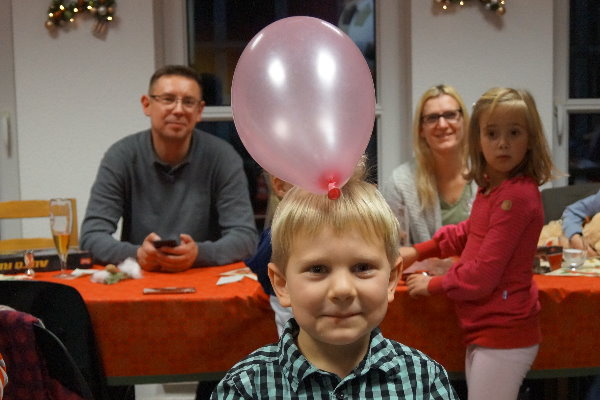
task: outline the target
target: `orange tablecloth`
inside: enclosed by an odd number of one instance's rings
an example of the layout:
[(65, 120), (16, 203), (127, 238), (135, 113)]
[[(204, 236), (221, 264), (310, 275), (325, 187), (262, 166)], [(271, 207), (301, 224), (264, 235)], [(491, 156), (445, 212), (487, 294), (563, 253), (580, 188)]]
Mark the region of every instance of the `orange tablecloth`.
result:
[[(245, 266), (241, 263), (227, 266), (192, 269), (182, 273), (172, 274), (144, 272), (143, 278), (138, 280), (125, 280), (112, 285), (92, 283), (89, 277), (67, 280), (53, 278), (54, 272), (38, 273), (35, 278), (67, 284), (74, 287), (80, 292), (88, 307), (106, 373), (110, 383), (146, 383), (172, 380), (165, 376), (180, 376), (176, 380), (182, 380), (188, 375), (225, 371), (244, 356), (260, 346), (277, 340), (277, 333), (273, 315), (267, 298), (257, 281), (246, 278), (239, 282), (218, 286), (219, 273)], [(196, 287), (196, 293), (147, 295), (141, 293), (145, 287)]]
[[(257, 282), (246, 278), (239, 282), (216, 287), (220, 272), (242, 267), (243, 264), (195, 269), (175, 274), (151, 273), (145, 272), (143, 279), (123, 281), (113, 285), (94, 284), (86, 277), (68, 281), (51, 278), (54, 273), (39, 273), (35, 278), (68, 284), (78, 289), (88, 306), (107, 376), (111, 383), (145, 383), (178, 380), (208, 373), (222, 373), (254, 349), (277, 340), (274, 318), (266, 296)], [(542, 332), (544, 337), (539, 354), (533, 366), (534, 370), (552, 370), (555, 375), (569, 375), (576, 369), (600, 368), (600, 278), (534, 276), (540, 290)], [(404, 286), (399, 285), (395, 298), (381, 327), (385, 336), (421, 350), (437, 360), (451, 372), (463, 372), (464, 347), (451, 301), (441, 297), (414, 299), (409, 296)], [(198, 292), (191, 294), (142, 295), (143, 287), (194, 286)]]
[[(534, 374), (543, 370), (549, 373), (540, 373), (539, 376), (564, 376), (590, 373), (589, 369), (597, 369), (600, 373), (600, 277), (560, 277), (535, 275), (534, 279), (540, 290), (542, 341), (538, 355), (532, 367)], [(405, 286), (401, 285), (397, 288), (395, 300), (390, 306), (386, 317), (381, 326), (384, 335), (408, 345), (419, 349), (438, 361), (450, 372), (464, 372), (464, 355), (465, 351), (459, 326), (451, 301), (443, 297), (411, 298), (408, 294)], [(574, 371), (581, 368), (585, 371)]]

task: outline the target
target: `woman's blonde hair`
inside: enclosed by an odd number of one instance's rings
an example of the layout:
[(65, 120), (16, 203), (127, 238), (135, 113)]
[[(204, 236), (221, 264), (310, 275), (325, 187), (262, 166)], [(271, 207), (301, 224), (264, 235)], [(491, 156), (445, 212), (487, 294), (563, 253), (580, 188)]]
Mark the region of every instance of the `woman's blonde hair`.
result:
[(446, 95), (451, 96), (458, 103), (462, 117), (462, 125), (463, 137), (460, 149), (460, 155), (461, 159), (465, 159), (467, 150), (465, 136), (469, 122), (469, 115), (463, 100), (454, 87), (444, 84), (440, 84), (432, 87), (425, 91), (421, 97), (415, 111), (413, 122), (412, 134), (416, 165), (416, 186), (422, 209), (433, 207), (436, 201), (437, 195), (437, 185), (435, 179), (435, 171), (434, 158), (426, 139), (421, 136), (423, 111), (426, 102), (431, 99)]
[(528, 149), (522, 162), (511, 171), (509, 176), (513, 177), (519, 175), (528, 176), (541, 185), (552, 179), (554, 168), (547, 142), (544, 134), (543, 127), (533, 96), (526, 90), (500, 87), (496, 87), (486, 91), (474, 105), (468, 133), (468, 141), (470, 169), (466, 177), (474, 180), (483, 189), (489, 185), (485, 178), (487, 165), (481, 148), (480, 131), (481, 118), (483, 113), (488, 111), (490, 116), (499, 107), (508, 107), (523, 114), (527, 123), (528, 143)]
[(314, 194), (296, 186), (292, 188), (287, 192), (278, 206), (272, 221), (272, 260), (284, 272), (295, 240), (299, 234), (315, 235), (325, 227), (331, 228), (335, 234), (339, 234), (351, 228), (357, 228), (368, 242), (382, 240), (386, 251), (386, 255), (391, 265), (395, 265), (399, 254), (399, 226), (396, 218), (383, 197), (374, 185), (365, 181), (366, 169), (366, 158), (363, 157), (349, 181), (341, 189), (341, 194), (338, 199), (332, 200), (325, 194)]

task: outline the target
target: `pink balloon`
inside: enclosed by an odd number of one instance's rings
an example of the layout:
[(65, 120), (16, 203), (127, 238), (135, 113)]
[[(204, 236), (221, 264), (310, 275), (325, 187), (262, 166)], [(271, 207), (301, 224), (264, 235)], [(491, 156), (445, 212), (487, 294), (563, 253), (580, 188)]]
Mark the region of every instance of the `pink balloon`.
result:
[(338, 28), (320, 19), (309, 17), (290, 17), (272, 23), (258, 33), (245, 48), (236, 67), (232, 84), (232, 107), (235, 125), (241, 139), (251, 156), (269, 173), (314, 193), (329, 193), (333, 194), (348, 181), (370, 138), (375, 116), (375, 92), (370, 70), (364, 57), (352, 40)]

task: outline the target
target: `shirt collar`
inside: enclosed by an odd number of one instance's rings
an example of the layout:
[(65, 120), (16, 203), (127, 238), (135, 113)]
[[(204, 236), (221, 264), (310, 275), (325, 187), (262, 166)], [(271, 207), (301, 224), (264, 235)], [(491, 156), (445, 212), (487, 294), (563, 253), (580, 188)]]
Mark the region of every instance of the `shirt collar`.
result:
[[(314, 374), (332, 374), (318, 369), (308, 362), (308, 361), (301, 353), (296, 343), (296, 339), (299, 333), (299, 326), (293, 317), (288, 322), (281, 339), (279, 342), (279, 362), (283, 371), (291, 385), (291, 389), (296, 393), (301, 382)], [(375, 370), (378, 370), (385, 375), (392, 374), (396, 374), (399, 368), (396, 359), (397, 355), (393, 348), (383, 336), (379, 328), (375, 328), (372, 332), (369, 348), (364, 358), (354, 370), (346, 377), (342, 381), (371, 373)]]

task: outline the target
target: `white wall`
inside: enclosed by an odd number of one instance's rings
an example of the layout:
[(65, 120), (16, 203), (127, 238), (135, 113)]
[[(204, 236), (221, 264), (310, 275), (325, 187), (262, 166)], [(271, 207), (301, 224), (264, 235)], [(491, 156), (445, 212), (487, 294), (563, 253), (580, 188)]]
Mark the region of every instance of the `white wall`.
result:
[[(148, 127), (149, 123), (141, 110), (139, 101), (141, 94), (146, 91), (148, 80), (155, 68), (152, 3), (147, 0), (118, 1), (115, 23), (110, 25), (104, 38), (95, 37), (91, 31), (95, 21), (92, 17), (78, 17), (76, 25), (69, 30), (58, 29), (53, 36), (44, 26), (49, 0), (12, 0), (12, 11), (18, 135), (18, 152), (22, 199), (42, 199), (61, 196), (77, 198), (79, 223), (83, 218), (91, 187), (101, 157), (110, 144), (123, 136)], [(47, 221), (24, 223), (23, 234), (27, 236), (48, 233)]]
[[(164, 55), (155, 48), (153, 9), (162, 1), (136, 0), (119, 1), (116, 13), (118, 21), (109, 27), (106, 38), (100, 39), (91, 34), (93, 19), (80, 19), (76, 27), (68, 31), (59, 30), (55, 36), (49, 34), (44, 25), (48, 0), (12, 0), (12, 17), (14, 37), (15, 78), (21, 199), (29, 199), (62, 196), (77, 197), (80, 223), (83, 218), (93, 180), (102, 154), (113, 141), (150, 125), (140, 109), (139, 97), (146, 89), (148, 79), (155, 68), (155, 59)], [(398, 63), (408, 59), (411, 82), (395, 85), (401, 90), (406, 87), (411, 116), (417, 99), (427, 87), (442, 82), (456, 86), (469, 106), (487, 89), (497, 85), (528, 88), (535, 97), (548, 135), (552, 131), (553, 66), (553, 3), (544, 0), (508, 1), (506, 15), (497, 18), (474, 0), (454, 12), (438, 14), (433, 0), (413, 0), (393, 9), (410, 14), (408, 20), (410, 40), (398, 53), (401, 58)], [(407, 151), (386, 145), (381, 149), (380, 162), (384, 169), (382, 176), (387, 177), (393, 167), (403, 160)], [(385, 126), (382, 136), (400, 135), (403, 147), (410, 143), (409, 121), (397, 119), (398, 127)], [(25, 224), (24, 235), (48, 232), (47, 223)], [(384, 38), (403, 34), (404, 28), (380, 33)], [(380, 0), (380, 4), (391, 5), (398, 0)], [(169, 6), (185, 3), (180, 0), (169, 0)], [(166, 33), (155, 42), (168, 42)], [(394, 106), (383, 111), (393, 112)]]
[(451, 12), (437, 13), (438, 8), (432, 0), (412, 0), (412, 86), (413, 108), (424, 90), (435, 84), (446, 83), (456, 87), (469, 107), (488, 89), (494, 86), (504, 86), (529, 89), (536, 101), (548, 136), (552, 130), (553, 82), (553, 4), (547, 0), (507, 1), (506, 13), (502, 18), (487, 10), (477, 1), (470, 1), (463, 7), (453, 7)]

